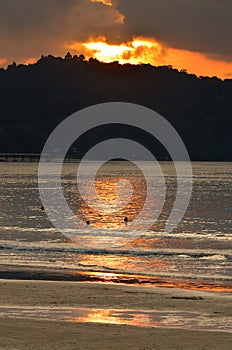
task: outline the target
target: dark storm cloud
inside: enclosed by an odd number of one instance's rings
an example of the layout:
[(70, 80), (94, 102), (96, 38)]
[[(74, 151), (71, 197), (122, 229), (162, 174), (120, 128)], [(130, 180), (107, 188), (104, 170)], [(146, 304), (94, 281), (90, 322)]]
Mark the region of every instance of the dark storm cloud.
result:
[(88, 37), (100, 35), (107, 33), (112, 37), (116, 27), (121, 26), (118, 22), (119, 18), (119, 14), (115, 8), (107, 6), (97, 3), (93, 3), (88, 0), (48, 0), (44, 1), (32, 0), (0, 0), (0, 57), (11, 57), (13, 58), (38, 56), (44, 53), (62, 54), (66, 51), (65, 44), (75, 41), (79, 41), (86, 40)]
[(180, 49), (186, 49), (206, 53), (213, 58), (219, 59), (223, 58), (232, 62), (232, 22), (231, 18), (232, 12), (232, 0), (135, 0), (117, 0), (118, 8), (125, 16), (124, 28), (128, 38), (132, 35), (138, 35), (151, 36), (166, 43), (168, 46)]

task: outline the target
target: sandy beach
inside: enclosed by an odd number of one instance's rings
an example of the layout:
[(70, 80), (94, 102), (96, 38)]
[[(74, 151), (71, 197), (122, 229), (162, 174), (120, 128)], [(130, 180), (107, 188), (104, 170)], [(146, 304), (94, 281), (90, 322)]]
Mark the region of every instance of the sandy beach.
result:
[[(0, 317), (0, 349), (18, 350), (25, 349), (135, 349), (139, 350), (162, 349), (192, 349), (196, 350), (211, 349), (229, 350), (232, 346), (232, 332), (217, 329), (205, 330), (203, 325), (202, 330), (188, 329), (172, 326), (166, 328), (162, 327), (145, 327), (120, 324), (112, 324), (102, 323), (101, 318), (95, 319), (88, 318), (83, 322), (74, 319), (68, 322), (49, 320), (45, 318), (37, 319), (32, 317), (20, 318), (20, 316), (10, 317), (6, 313)], [(111, 309), (144, 310), (153, 310), (169, 312), (196, 313), (204, 315), (215, 321), (225, 322), (225, 328), (232, 315), (231, 293), (217, 293), (189, 290), (143, 287), (107, 284), (66, 282), (18, 281), (0, 280), (0, 308), (24, 307), (33, 310), (39, 307), (52, 309), (61, 308), (83, 308), (105, 310)]]

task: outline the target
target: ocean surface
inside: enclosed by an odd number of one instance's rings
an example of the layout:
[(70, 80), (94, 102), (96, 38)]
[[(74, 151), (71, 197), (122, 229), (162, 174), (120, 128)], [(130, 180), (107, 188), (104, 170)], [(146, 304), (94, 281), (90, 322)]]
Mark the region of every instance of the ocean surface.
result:
[[(89, 225), (85, 225), (83, 231), (78, 227), (75, 233), (76, 242), (61, 234), (51, 223), (45, 211), (40, 209), (42, 205), (38, 188), (38, 163), (0, 163), (0, 277), (16, 278), (20, 277), (42, 278), (45, 274), (64, 276), (70, 276), (74, 279), (96, 280), (104, 282), (144, 283), (171, 286), (182, 286), (191, 284), (197, 288), (215, 287), (222, 291), (232, 287), (232, 163), (193, 163), (193, 190), (191, 200), (185, 215), (173, 232), (167, 234), (164, 229), (176, 197), (176, 174), (172, 163), (166, 162), (161, 163), (166, 183), (165, 203), (162, 211), (158, 218), (145, 233), (137, 237), (121, 238), (120, 245), (113, 244), (120, 230), (123, 234), (130, 229), (124, 221), (125, 216), (130, 220), (134, 220), (141, 210), (146, 199), (147, 186), (141, 170), (129, 162), (114, 162), (106, 163), (100, 170), (96, 179), (96, 189), (98, 194), (105, 202), (104, 212), (88, 206), (80, 195), (77, 186), (77, 164), (71, 163), (63, 164), (62, 181), (64, 195), (70, 207), (77, 216), (85, 222), (89, 220)], [(131, 183), (133, 191), (131, 199), (119, 212), (107, 212), (107, 205), (116, 197), (116, 183), (125, 179)], [(147, 167), (149, 176), (148, 180), (156, 189), (160, 181), (159, 174), (153, 171), (154, 167), (148, 162), (141, 162), (141, 168)], [(144, 214), (148, 222), (156, 209), (156, 202)], [(48, 182), (43, 185), (49, 190), (53, 184)], [(54, 200), (54, 205), (60, 211), (59, 204)], [(157, 193), (157, 204), (160, 199)], [(85, 175), (82, 180), (85, 184)]]

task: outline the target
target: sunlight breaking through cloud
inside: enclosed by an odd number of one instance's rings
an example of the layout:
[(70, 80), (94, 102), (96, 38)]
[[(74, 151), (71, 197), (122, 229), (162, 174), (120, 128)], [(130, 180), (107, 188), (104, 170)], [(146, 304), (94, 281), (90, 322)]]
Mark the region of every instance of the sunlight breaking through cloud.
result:
[(232, 63), (214, 59), (208, 57), (202, 53), (185, 50), (171, 48), (153, 38), (139, 37), (134, 37), (131, 41), (118, 44), (114, 44), (107, 41), (106, 37), (101, 36), (95, 39), (90, 39), (85, 42), (76, 42), (66, 46), (67, 49), (79, 54), (82, 53), (88, 58), (92, 57), (102, 62), (109, 63), (117, 60), (121, 64), (151, 64), (155, 66), (166, 65), (170, 65), (180, 70), (185, 70), (199, 76), (217, 76), (223, 79), (228, 78), (228, 72), (232, 72)]
[(130, 42), (126, 43), (122, 43), (118, 45), (112, 44), (107, 43), (105, 36), (100, 38), (86, 42), (82, 43), (75, 43), (68, 46), (69, 49), (77, 51), (81, 51), (85, 54), (87, 58), (94, 57), (100, 61), (108, 63), (108, 62), (117, 61), (121, 64), (129, 63), (134, 64), (147, 63), (159, 64), (163, 63), (161, 59), (164, 54), (165, 50), (162, 45), (155, 40), (151, 39), (141, 38), (135, 38)]

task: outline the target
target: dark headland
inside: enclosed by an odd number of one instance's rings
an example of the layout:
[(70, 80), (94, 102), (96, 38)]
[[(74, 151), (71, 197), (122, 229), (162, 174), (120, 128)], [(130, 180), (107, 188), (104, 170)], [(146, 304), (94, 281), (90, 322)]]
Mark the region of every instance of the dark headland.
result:
[[(96, 104), (106, 102), (129, 102), (138, 104), (151, 108), (167, 119), (176, 129), (184, 141), (192, 160), (207, 161), (232, 161), (232, 152), (231, 134), (232, 128), (232, 79), (227, 79), (223, 81), (215, 77), (198, 77), (185, 71), (179, 71), (169, 66), (154, 67), (148, 64), (134, 65), (127, 64), (121, 65), (116, 62), (107, 64), (101, 63), (95, 59), (86, 60), (83, 55), (73, 57), (69, 54), (64, 58), (49, 56), (43, 56), (33, 65), (12, 64), (6, 69), (0, 68), (0, 152), (40, 153), (50, 133), (60, 122), (73, 113), (83, 108)], [(93, 130), (79, 139), (74, 146), (76, 157), (80, 157), (95, 144), (106, 139), (117, 137), (128, 137), (142, 143), (153, 152), (158, 159), (168, 159), (168, 155), (163, 147), (150, 136), (135, 128), (122, 126), (110, 125)]]

